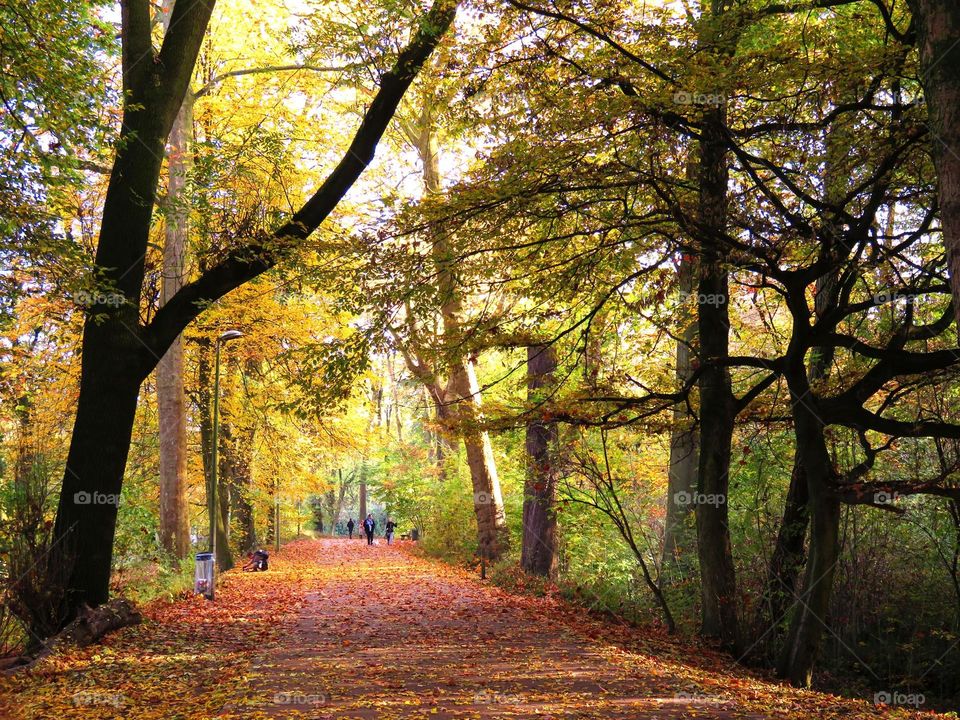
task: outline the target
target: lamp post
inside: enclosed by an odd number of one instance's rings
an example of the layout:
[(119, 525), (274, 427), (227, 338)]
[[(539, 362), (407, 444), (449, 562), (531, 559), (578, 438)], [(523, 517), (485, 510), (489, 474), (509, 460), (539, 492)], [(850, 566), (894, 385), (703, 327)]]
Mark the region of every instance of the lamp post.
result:
[(220, 348), (223, 343), (242, 337), (243, 333), (236, 330), (228, 330), (221, 334), (215, 342), (215, 366), (213, 408), (212, 446), (211, 451), (211, 485), (208, 493), (209, 505), (208, 509), (209, 519), (209, 545), (214, 561), (214, 582), (210, 590), (210, 600), (214, 595), (217, 560), (217, 550), (216, 537), (218, 506), (218, 444), (219, 422), (219, 388)]
[(274, 542), (275, 540), (275, 552), (279, 553), (281, 545), (280, 532), (280, 506), (279, 485), (279, 481), (278, 479), (275, 494), (275, 517), (274, 521), (275, 525)]

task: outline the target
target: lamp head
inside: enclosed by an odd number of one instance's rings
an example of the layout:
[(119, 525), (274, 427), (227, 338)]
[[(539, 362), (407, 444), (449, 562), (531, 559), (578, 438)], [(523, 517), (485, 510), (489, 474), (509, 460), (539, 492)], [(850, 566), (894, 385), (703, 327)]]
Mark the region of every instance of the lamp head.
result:
[(218, 342), (225, 342), (243, 337), (243, 332), (236, 330), (227, 330), (218, 337)]

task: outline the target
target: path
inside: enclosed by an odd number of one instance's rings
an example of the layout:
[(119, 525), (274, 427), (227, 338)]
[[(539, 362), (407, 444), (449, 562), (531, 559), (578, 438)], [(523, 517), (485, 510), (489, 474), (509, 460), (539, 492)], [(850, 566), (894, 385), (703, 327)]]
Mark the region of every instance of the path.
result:
[[(678, 649), (672, 645), (663, 659), (626, 652), (599, 636), (626, 633), (618, 625), (594, 621), (581, 609), (570, 608), (555, 600), (509, 595), (472, 575), (385, 545), (369, 548), (366, 543), (324, 540), (317, 547), (317, 564), (330, 569), (329, 580), (311, 594), (282, 645), (258, 659), (256, 672), (264, 679), (267, 716), (281, 718), (631, 718), (746, 718), (797, 717), (804, 700), (778, 709), (770, 701), (771, 685), (749, 681), (668, 657)], [(715, 666), (730, 665), (722, 656), (709, 656)], [(850, 718), (848, 707), (841, 714)]]
[(690, 718), (918, 718), (918, 713), (873, 707), (872, 696), (854, 700), (797, 690), (750, 675), (721, 655), (646, 631), (592, 618), (586, 611), (554, 599), (511, 595), (468, 573), (416, 555), (401, 547), (367, 546), (363, 541), (325, 540), (292, 543), (273, 559), (269, 573), (229, 573), (223, 578), (215, 603), (191, 596), (149, 607), (145, 624), (110, 635), (103, 644), (42, 660), (30, 672), (0, 678), (0, 718), (18, 720), (207, 720), (397, 718), (628, 718), (632, 720)]

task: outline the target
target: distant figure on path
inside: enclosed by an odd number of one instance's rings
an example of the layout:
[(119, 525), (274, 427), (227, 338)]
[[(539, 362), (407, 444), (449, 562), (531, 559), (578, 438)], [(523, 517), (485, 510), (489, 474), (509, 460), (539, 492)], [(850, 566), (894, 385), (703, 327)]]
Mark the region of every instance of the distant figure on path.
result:
[(368, 545), (373, 545), (373, 537), (376, 524), (372, 514), (368, 514), (367, 518), (363, 522), (363, 527), (367, 537), (367, 541)]
[(388, 545), (392, 543), (392, 539), (395, 531), (396, 523), (392, 521), (393, 520), (389, 518), (385, 526), (385, 536), (387, 540)]
[(349, 539), (352, 539), (352, 536), (354, 531), (355, 525), (354, 521), (351, 517), (347, 524), (348, 533), (349, 535)]

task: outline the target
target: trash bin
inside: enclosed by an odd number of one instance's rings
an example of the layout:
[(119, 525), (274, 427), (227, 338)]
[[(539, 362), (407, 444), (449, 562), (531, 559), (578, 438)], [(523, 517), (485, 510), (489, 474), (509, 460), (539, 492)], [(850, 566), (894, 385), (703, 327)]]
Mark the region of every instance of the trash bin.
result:
[(416, 528), (411, 529), (410, 538), (413, 541), (418, 541), (419, 539), (419, 530)]
[(202, 552), (196, 554), (195, 563), (195, 593), (204, 595), (209, 599), (213, 599), (215, 564), (213, 552)]

